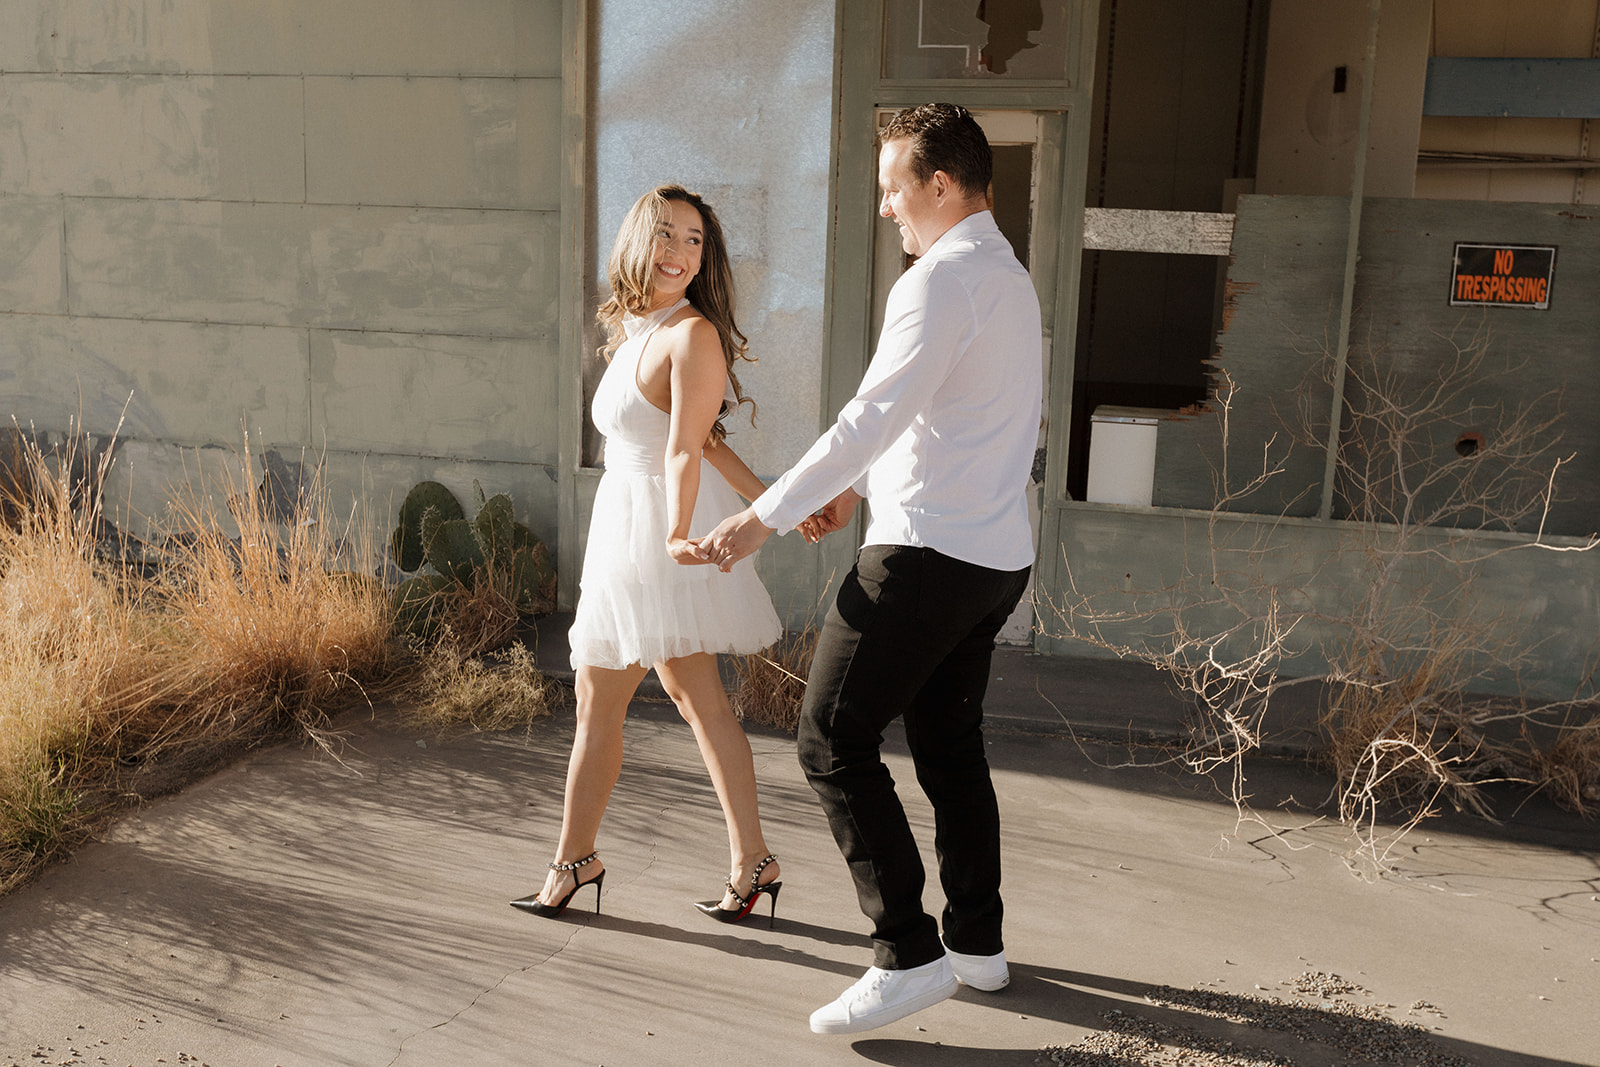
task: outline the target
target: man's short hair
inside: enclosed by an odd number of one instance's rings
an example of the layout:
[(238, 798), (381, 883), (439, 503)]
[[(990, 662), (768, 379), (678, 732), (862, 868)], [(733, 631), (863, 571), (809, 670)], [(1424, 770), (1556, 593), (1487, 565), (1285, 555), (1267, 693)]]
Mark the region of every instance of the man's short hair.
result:
[(879, 132), (879, 145), (901, 140), (909, 142), (908, 165), (919, 184), (928, 181), (936, 171), (944, 171), (965, 194), (974, 197), (986, 196), (992, 177), (993, 155), (985, 134), (967, 109), (950, 103), (932, 103), (904, 109), (896, 113)]

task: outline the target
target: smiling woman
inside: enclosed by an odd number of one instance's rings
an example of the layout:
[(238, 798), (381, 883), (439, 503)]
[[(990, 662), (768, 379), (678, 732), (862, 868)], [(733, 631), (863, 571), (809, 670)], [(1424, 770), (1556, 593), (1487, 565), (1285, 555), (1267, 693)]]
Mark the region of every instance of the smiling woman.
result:
[(605, 438), (606, 472), (596, 489), (576, 616), (569, 638), (576, 679), (578, 728), (569, 767), (561, 833), (543, 888), (512, 906), (546, 917), (558, 915), (582, 887), (596, 885), (596, 909), (605, 871), (594, 844), (622, 761), (622, 724), (636, 687), (652, 666), (696, 736), (727, 822), (731, 855), (725, 895), (700, 907), (713, 918), (729, 923), (743, 918), (762, 894), (776, 902), (778, 867), (761, 834), (751, 750), (723, 689), (716, 654), (756, 652), (777, 640), (782, 628), (751, 561), (723, 570), (700, 556), (698, 540), (765, 486), (726, 444), (721, 419), (745, 399), (732, 369), (747, 347), (734, 319), (733, 287), (726, 246), (716, 215), (698, 195), (671, 184), (641, 196), (622, 223), (608, 266), (612, 294), (596, 315), (610, 337), (602, 352), (611, 361), (593, 396), (592, 421)]

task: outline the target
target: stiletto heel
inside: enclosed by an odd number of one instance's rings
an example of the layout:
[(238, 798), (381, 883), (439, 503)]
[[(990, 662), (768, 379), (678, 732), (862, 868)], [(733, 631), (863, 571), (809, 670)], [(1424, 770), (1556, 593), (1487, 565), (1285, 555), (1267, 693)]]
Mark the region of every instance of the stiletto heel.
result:
[(783, 883), (779, 880), (764, 884), (759, 883), (760, 873), (778, 858), (770, 853), (756, 867), (751, 877), (751, 887), (748, 895), (742, 895), (729, 879), (724, 885), (738, 905), (733, 909), (723, 909), (718, 902), (695, 903), (695, 907), (703, 913), (720, 922), (731, 923), (740, 921), (750, 913), (761, 895), (766, 894), (770, 899), (769, 928), (775, 925), (776, 902)]
[[(509, 902), (510, 906), (544, 917), (553, 918), (561, 914), (578, 891), (590, 885), (596, 888), (595, 914), (599, 915), (601, 890), (606, 872), (603, 868), (596, 877), (588, 881), (581, 881), (574, 872), (575, 886), (555, 904), (547, 904), (538, 899), (538, 893)], [(547, 864), (548, 869), (559, 871), (576, 871), (596, 860), (598, 856), (597, 850), (584, 858), (570, 863), (560, 864), (552, 862)]]

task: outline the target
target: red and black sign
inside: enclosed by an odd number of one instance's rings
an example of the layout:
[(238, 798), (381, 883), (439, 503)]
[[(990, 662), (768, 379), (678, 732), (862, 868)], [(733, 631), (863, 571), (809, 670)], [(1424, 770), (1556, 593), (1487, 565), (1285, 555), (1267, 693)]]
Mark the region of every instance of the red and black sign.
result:
[(1488, 306), (1548, 309), (1552, 285), (1556, 247), (1456, 243), (1449, 303), (1454, 306)]

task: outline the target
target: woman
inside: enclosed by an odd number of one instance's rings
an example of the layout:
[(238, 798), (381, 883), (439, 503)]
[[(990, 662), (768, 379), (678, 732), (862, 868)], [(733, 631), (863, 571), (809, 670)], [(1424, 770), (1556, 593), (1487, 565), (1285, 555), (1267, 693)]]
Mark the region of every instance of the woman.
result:
[(732, 862), (721, 903), (696, 905), (718, 921), (739, 921), (767, 894), (774, 918), (780, 870), (760, 831), (752, 752), (723, 690), (716, 654), (753, 652), (776, 641), (782, 627), (749, 560), (724, 573), (696, 555), (696, 540), (742, 506), (733, 490), (753, 500), (765, 487), (724, 442), (723, 417), (746, 401), (732, 368), (745, 355), (745, 339), (734, 323), (732, 277), (720, 224), (698, 195), (667, 184), (639, 198), (622, 224), (607, 266), (612, 295), (596, 316), (607, 330), (609, 365), (593, 398), (592, 417), (606, 439), (606, 469), (594, 501), (576, 616), (570, 635), (578, 705), (559, 845), (542, 890), (511, 904), (545, 917), (559, 915), (580, 888), (595, 885), (597, 913), (604, 869), (594, 845), (599, 825), (620, 770), (624, 714), (651, 664), (683, 718), (691, 725), (724, 812)]

